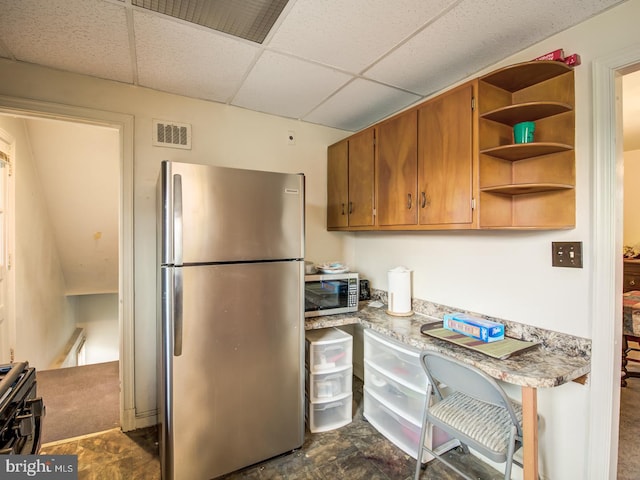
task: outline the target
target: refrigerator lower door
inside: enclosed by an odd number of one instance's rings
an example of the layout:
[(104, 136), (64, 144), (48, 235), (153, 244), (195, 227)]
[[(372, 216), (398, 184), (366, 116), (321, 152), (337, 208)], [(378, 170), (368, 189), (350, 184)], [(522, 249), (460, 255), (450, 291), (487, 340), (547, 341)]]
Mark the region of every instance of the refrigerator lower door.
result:
[[(170, 290), (182, 288), (180, 292), (164, 296), (163, 317), (166, 312), (164, 331), (165, 399), (163, 434), (163, 459), (171, 472), (164, 471), (165, 480), (207, 480), (300, 447), (304, 439), (304, 344), (302, 296), (303, 261), (176, 267), (169, 268), (163, 276)], [(182, 302), (182, 326), (176, 329), (172, 315), (174, 298)], [(181, 354), (176, 355), (172, 337), (181, 331)]]

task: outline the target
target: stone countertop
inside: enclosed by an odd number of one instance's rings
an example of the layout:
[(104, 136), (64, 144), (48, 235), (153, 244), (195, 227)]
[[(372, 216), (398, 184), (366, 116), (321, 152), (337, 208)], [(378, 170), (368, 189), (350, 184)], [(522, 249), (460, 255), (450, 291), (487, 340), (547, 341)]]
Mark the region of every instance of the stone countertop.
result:
[[(419, 329), (423, 324), (441, 321), (443, 319), (417, 313), (409, 317), (399, 317), (388, 315), (384, 307), (378, 308), (361, 305), (360, 311), (352, 313), (315, 317), (305, 319), (305, 330), (309, 330), (355, 324), (359, 324), (421, 350), (431, 350), (441, 352), (478, 367), (494, 378), (516, 385), (537, 388), (546, 388), (558, 386), (577, 379), (589, 373), (590, 369), (590, 359), (588, 354), (573, 354), (571, 347), (567, 351), (545, 346), (545, 342), (536, 348), (516, 354), (504, 361), (422, 334)], [(557, 342), (555, 332), (550, 332)]]

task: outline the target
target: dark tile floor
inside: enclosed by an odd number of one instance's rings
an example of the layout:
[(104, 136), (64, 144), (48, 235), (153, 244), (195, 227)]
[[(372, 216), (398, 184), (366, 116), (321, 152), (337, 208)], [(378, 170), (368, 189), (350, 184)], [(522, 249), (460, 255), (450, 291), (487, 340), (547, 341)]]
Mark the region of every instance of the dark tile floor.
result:
[[(416, 461), (397, 448), (375, 430), (362, 416), (362, 382), (354, 377), (354, 418), (351, 424), (333, 431), (313, 434), (307, 433), (303, 447), (296, 451), (225, 476), (225, 480), (251, 479), (262, 480), (338, 480), (342, 479), (355, 480), (412, 480)], [(79, 479), (102, 480), (130, 479), (155, 480), (160, 478), (155, 427), (127, 433), (116, 430), (67, 442), (42, 446), (42, 454), (78, 454)], [(501, 474), (472, 456), (453, 450), (446, 454), (451, 461), (476, 478), (493, 480), (502, 478)], [(460, 478), (437, 461), (429, 463), (422, 475), (421, 480), (446, 480)]]

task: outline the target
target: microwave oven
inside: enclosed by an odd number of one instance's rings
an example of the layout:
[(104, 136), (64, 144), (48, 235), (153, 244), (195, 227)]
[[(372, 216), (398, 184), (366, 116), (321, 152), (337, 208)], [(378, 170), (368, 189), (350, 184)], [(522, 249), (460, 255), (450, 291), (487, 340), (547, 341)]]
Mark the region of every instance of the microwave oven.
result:
[(337, 273), (335, 274), (321, 274), (305, 275), (305, 317), (311, 317), (351, 312), (358, 311), (359, 291), (359, 278), (358, 273)]

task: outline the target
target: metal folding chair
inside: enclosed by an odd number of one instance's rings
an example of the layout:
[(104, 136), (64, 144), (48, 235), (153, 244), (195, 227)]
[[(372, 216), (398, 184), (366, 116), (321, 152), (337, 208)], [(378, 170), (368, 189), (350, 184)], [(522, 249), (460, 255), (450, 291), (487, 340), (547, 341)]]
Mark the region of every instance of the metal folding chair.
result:
[[(468, 480), (474, 480), (444, 458), (425, 446), (425, 439), (430, 425), (436, 426), (452, 437), (458, 439), (465, 451), (470, 447), (495, 462), (506, 463), (504, 479), (511, 479), (512, 463), (521, 464), (513, 459), (514, 452), (522, 446), (522, 407), (517, 403), (510, 399), (494, 379), (477, 368), (436, 352), (425, 351), (421, 355), (421, 363), (428, 377), (427, 398), (423, 418), (420, 443), (423, 447), (423, 451), (419, 451), (414, 480), (419, 480), (421, 472), (423, 452), (427, 452)], [(431, 402), (432, 392), (434, 397)]]

